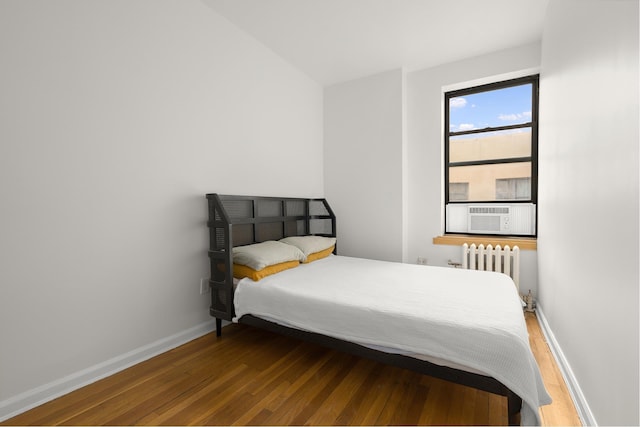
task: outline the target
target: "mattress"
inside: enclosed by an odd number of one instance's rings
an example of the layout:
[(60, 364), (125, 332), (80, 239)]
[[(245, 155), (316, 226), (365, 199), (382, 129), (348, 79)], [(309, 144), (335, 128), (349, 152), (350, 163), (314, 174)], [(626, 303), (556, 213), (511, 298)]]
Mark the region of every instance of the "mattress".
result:
[(525, 425), (539, 425), (538, 407), (552, 402), (543, 384), (539, 369), (531, 351), (520, 299), (511, 278), (500, 273), (398, 263), (332, 255), (327, 258), (284, 271), (256, 282), (244, 278), (237, 283), (234, 302), (237, 320), (247, 313), (283, 325), (321, 334), (390, 352), (404, 354), (441, 364), (491, 376), (509, 388), (524, 400), (520, 418)]

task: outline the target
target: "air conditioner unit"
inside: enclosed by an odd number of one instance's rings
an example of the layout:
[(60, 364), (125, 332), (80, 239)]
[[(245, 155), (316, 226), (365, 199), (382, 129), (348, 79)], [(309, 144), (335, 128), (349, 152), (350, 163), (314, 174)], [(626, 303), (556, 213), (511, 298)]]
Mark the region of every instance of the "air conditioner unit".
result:
[(516, 204), (485, 205), (477, 204), (447, 204), (447, 218), (446, 231), (451, 232), (485, 234), (522, 235), (535, 235), (535, 205), (530, 203), (520, 203)]
[(474, 233), (487, 233), (494, 234), (498, 233), (502, 234), (510, 232), (511, 222), (510, 206), (468, 206), (468, 231)]

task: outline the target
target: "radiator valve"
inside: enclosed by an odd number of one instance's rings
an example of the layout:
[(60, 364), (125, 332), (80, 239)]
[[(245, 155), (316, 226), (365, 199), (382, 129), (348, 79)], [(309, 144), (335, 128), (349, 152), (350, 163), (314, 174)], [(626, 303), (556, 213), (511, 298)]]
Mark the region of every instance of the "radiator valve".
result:
[(530, 312), (534, 312), (534, 299), (532, 295), (531, 290), (529, 290), (529, 292), (524, 298), (526, 305), (525, 311)]
[(449, 259), (447, 263), (448, 265), (453, 267), (456, 268), (460, 268), (462, 265), (463, 264), (459, 262), (455, 262)]

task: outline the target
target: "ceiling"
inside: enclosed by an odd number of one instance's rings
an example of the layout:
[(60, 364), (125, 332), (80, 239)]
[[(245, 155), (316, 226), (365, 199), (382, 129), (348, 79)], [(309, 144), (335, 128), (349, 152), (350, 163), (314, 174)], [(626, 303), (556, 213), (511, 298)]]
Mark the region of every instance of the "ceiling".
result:
[(425, 68), (541, 40), (545, 11), (549, 0), (201, 0), (207, 5), (241, 29), (248, 33), (316, 81), (325, 86), (401, 67), (409, 71)]

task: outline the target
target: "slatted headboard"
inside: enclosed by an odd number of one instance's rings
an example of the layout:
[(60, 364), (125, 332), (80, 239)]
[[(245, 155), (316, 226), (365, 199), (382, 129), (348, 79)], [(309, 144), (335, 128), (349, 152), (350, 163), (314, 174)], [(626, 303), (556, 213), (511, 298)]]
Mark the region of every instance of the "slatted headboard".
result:
[(211, 290), (211, 302), (210, 313), (219, 323), (222, 319), (231, 321), (235, 314), (233, 304), (234, 291), (233, 280), (233, 247), (271, 240), (278, 240), (285, 237), (307, 235), (316, 235), (336, 237), (336, 217), (325, 199), (292, 198), (226, 195), (213, 193), (205, 195), (208, 201), (210, 242), (209, 252), (211, 275), (209, 282)]

